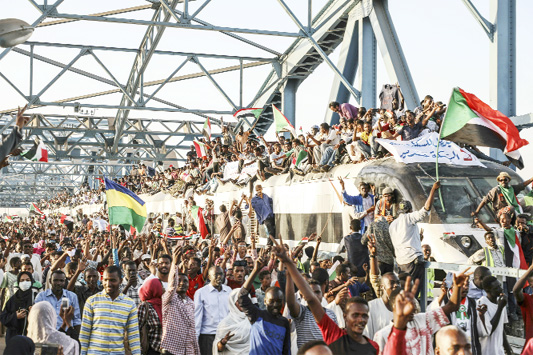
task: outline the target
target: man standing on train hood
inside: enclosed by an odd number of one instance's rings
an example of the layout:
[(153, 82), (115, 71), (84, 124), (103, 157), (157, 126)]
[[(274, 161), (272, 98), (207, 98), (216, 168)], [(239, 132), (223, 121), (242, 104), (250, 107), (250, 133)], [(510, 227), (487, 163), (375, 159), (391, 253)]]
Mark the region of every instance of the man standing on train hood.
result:
[(425, 204), (420, 210), (413, 212), (411, 202), (404, 200), (399, 203), (398, 217), (390, 225), (389, 229), (390, 235), (395, 252), (396, 260), (398, 264), (400, 271), (409, 273), (414, 280), (420, 279), (420, 284), (424, 285), (425, 270), (424, 261), (420, 238), (420, 233), (417, 224), (429, 215), (436, 191), (440, 188), (440, 182), (438, 181), (433, 185)]
[(257, 216), (258, 222), (262, 225), (264, 224), (267, 230), (267, 245), (272, 245), (272, 242), (268, 235), (272, 235), (275, 239), (276, 235), (275, 219), (273, 209), (273, 202), (272, 198), (262, 192), (263, 190), (261, 185), (256, 185), (255, 189), (257, 194), (252, 198), (251, 203), (254, 210)]

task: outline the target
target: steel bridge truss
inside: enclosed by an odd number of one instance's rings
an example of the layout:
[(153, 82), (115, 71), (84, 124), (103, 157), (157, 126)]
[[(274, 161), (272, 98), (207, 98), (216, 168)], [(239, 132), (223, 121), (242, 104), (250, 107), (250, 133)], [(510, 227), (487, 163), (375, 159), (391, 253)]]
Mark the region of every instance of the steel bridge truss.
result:
[[(313, 0), (307, 0), (307, 15), (298, 17), (286, 0), (276, 0), (296, 28), (296, 32), (222, 26), (205, 21), (201, 18), (206, 7), (215, 0), (166, 0), (147, 0), (147, 4), (92, 14), (77, 14), (61, 12), (61, 4), (69, 0), (28, 0), (40, 14), (32, 24), (36, 29), (81, 21), (146, 27), (138, 48), (109, 46), (96, 43), (84, 44), (32, 41), (0, 52), (0, 61), (11, 52), (29, 59), (29, 87), (12, 80), (7, 69), (0, 70), (0, 78), (28, 103), (32, 119), (28, 125), (24, 147), (29, 147), (35, 137), (43, 141), (50, 150), (50, 168), (16, 159), (3, 172), (0, 200), (1, 204), (16, 205), (23, 200), (31, 200), (32, 192), (46, 181), (52, 186), (73, 188), (100, 171), (112, 176), (121, 176), (136, 161), (173, 162), (184, 160), (183, 152), (188, 149), (193, 139), (201, 135), (202, 123), (208, 116), (215, 127), (221, 123), (214, 115), (231, 115), (239, 109), (249, 107), (264, 107), (263, 113), (256, 122), (243, 120), (233, 127), (235, 131), (255, 125), (255, 134), (264, 134), (272, 123), (272, 103), (282, 109), (286, 117), (296, 126), (296, 96), (299, 85), (324, 61), (335, 74), (330, 93), (331, 101), (348, 102), (352, 96), (361, 105), (375, 108), (376, 92), (376, 57), (379, 48), (390, 82), (400, 83), (407, 107), (413, 108), (419, 103), (419, 98), (390, 15), (387, 0), (330, 0), (313, 16)], [(482, 17), (470, 0), (462, 0), (489, 36), (491, 43), (491, 62), (497, 74), (491, 76), (491, 91), (501, 112), (514, 115), (514, 77), (515, 0), (491, 0), (491, 22)], [(253, 48), (264, 55), (248, 56), (239, 54), (192, 52), (157, 49), (168, 28), (221, 34), (248, 48)], [(167, 100), (160, 96), (168, 84), (197, 79), (206, 78), (226, 104), (225, 108), (190, 107), (177, 99)], [(75, 74), (108, 86), (99, 91), (45, 101), (43, 97), (66, 73)], [(107, 53), (134, 53), (135, 57), (126, 81), (122, 82), (104, 58)], [(244, 80), (246, 70), (265, 66), (269, 69), (251, 102), (243, 102)], [(153, 58), (164, 56), (178, 59), (168, 76), (155, 80), (144, 80)], [(34, 66), (37, 62), (61, 69), (59, 73), (38, 89), (34, 87)], [(0, 134), (7, 135), (15, 120), (16, 107), (0, 107)], [(239, 94), (230, 94), (224, 88), (221, 76), (226, 73), (239, 73)], [(61, 61), (37, 54), (48, 48), (70, 49), (75, 53)], [(266, 38), (287, 38), (293, 41), (283, 53), (261, 42)], [(188, 114), (189, 119), (133, 118), (132, 113), (146, 117), (158, 113)], [(80, 66), (79, 60), (89, 56), (106, 75), (99, 75)], [(74, 107), (75, 115), (43, 113), (58, 108)], [(83, 113), (97, 109), (110, 110), (115, 113), (99, 117)], [(326, 109), (325, 121), (335, 123), (338, 115)], [(17, 199), (3, 199), (1, 193), (15, 191), (17, 187)], [(340, 46), (340, 56), (336, 64), (328, 56)], [(206, 61), (225, 62), (214, 69), (207, 69)], [(197, 68), (196, 72), (183, 73), (183, 67), (191, 63)], [(104, 102), (104, 98), (117, 94), (121, 98), (115, 103)], [(141, 20), (137, 13), (142, 11), (152, 13)], [(45, 179), (59, 179), (52, 183)]]

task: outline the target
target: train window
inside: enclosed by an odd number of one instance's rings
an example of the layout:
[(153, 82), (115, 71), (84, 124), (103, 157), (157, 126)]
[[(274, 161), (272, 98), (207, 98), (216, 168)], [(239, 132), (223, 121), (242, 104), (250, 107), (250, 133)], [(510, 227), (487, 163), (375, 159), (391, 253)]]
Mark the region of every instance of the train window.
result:
[[(476, 209), (480, 201), (473, 187), (463, 178), (441, 178), (441, 192), (445, 209), (443, 213), (441, 202), (437, 194), (433, 206), (443, 223), (472, 223), (471, 213)], [(428, 195), (434, 182), (432, 179), (424, 177), (418, 177), (426, 195)], [(483, 220), (486, 221), (493, 220), (486, 209), (483, 209), (478, 216)]]

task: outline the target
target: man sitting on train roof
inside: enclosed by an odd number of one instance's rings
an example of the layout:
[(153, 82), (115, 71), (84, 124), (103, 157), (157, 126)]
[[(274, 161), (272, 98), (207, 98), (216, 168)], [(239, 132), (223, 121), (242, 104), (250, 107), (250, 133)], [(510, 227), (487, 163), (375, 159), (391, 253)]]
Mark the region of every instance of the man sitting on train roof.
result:
[(498, 185), (490, 190), (486, 196), (483, 199), (477, 208), (476, 211), (472, 212), (472, 216), (477, 216), (483, 207), (488, 203), (490, 203), (493, 210), (496, 214), (501, 209), (510, 205), (518, 213), (523, 213), (522, 208), (518, 202), (516, 194), (523, 190), (528, 185), (533, 182), (533, 178), (515, 185), (510, 185), (511, 177), (507, 172), (502, 172), (497, 176)]

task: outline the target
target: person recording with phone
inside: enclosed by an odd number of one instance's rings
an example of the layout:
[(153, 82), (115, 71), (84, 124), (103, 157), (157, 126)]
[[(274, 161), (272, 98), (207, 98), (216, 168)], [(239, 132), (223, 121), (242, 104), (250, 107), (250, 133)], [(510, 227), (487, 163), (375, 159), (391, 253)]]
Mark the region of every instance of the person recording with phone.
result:
[[(62, 270), (58, 269), (52, 272), (51, 279), (52, 288), (39, 293), (36, 298), (35, 303), (43, 301), (50, 303), (55, 310), (57, 320), (56, 324), (56, 328), (59, 332), (60, 329), (72, 338), (78, 340), (81, 323), (81, 317), (78, 299), (75, 293), (72, 292), (65, 289), (66, 285), (66, 275)], [(69, 324), (64, 325), (64, 320), (61, 312), (71, 307), (73, 308), (74, 316)]]
[(34, 303), (38, 290), (31, 287), (34, 281), (31, 273), (27, 272), (22, 272), (18, 274), (17, 281), (17, 287), (15, 292), (12, 297), (8, 300), (4, 309), (0, 315), (0, 322), (7, 328), (6, 337), (6, 342), (12, 337), (18, 335), (26, 335), (28, 325), (27, 319), (28, 313)]

